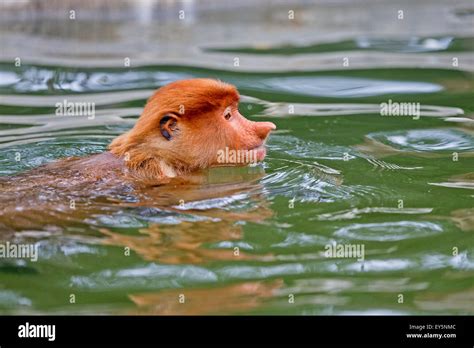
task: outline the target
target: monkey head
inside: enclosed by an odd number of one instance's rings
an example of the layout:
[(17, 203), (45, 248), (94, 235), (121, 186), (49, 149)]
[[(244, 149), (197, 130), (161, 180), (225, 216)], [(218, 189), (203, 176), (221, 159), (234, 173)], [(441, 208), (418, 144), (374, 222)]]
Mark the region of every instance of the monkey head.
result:
[(184, 173), (215, 166), (230, 165), (245, 165), (263, 160), (266, 154), (265, 143), (269, 133), (277, 127), (272, 122), (254, 122), (245, 118), (238, 110), (239, 94), (234, 86), (217, 80), (209, 79), (191, 79), (173, 82), (159, 89), (148, 101), (141, 116), (131, 130), (115, 139), (109, 146), (110, 151), (116, 155), (124, 158), (128, 167), (147, 176), (166, 177), (174, 177)]

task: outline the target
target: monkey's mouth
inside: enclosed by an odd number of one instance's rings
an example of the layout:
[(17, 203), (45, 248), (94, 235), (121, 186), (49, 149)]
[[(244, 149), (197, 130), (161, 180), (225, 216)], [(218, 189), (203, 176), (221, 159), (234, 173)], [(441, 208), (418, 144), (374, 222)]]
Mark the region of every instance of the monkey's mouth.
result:
[(266, 151), (265, 142), (258, 145), (249, 149), (231, 149), (227, 147), (223, 149), (218, 150), (217, 155), (217, 163), (215, 163), (211, 166), (233, 166), (246, 165), (255, 163), (263, 161), (266, 155)]
[(255, 155), (253, 156), (256, 162), (260, 162), (263, 161), (266, 155), (266, 150), (265, 143), (263, 143), (249, 150), (251, 152)]

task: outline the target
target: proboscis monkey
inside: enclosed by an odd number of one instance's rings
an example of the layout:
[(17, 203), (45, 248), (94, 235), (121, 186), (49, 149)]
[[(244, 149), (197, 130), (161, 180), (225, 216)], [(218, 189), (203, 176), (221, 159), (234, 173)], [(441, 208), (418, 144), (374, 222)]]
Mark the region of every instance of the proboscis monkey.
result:
[(42, 223), (53, 222), (64, 218), (61, 214), (65, 213), (72, 220), (76, 215), (79, 220), (85, 215), (93, 214), (97, 207), (90, 203), (90, 199), (111, 199), (138, 186), (159, 185), (191, 176), (196, 172), (209, 167), (227, 165), (244, 165), (263, 160), (266, 154), (265, 142), (270, 132), (276, 128), (272, 122), (251, 122), (238, 112), (239, 94), (234, 86), (217, 80), (209, 79), (192, 79), (173, 82), (161, 88), (150, 97), (141, 115), (133, 128), (112, 141), (107, 152), (82, 158), (69, 158), (50, 163), (26, 172), (7, 177), (0, 177), (0, 226), (33, 224), (35, 213)]
[(142, 114), (133, 128), (113, 141), (109, 147), (111, 153), (124, 159), (126, 165), (134, 176), (154, 180), (180, 176), (196, 170), (219, 165), (240, 165), (263, 160), (266, 154), (265, 141), (268, 134), (277, 127), (272, 122), (251, 122), (240, 114), (238, 109), (239, 95), (235, 87), (220, 81), (209, 79), (190, 79), (171, 83), (159, 89), (148, 101)]

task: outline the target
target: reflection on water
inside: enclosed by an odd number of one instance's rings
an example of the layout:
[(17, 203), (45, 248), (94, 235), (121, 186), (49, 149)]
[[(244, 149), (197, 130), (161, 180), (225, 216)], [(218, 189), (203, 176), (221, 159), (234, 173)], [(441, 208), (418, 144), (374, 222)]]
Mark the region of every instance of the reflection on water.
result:
[(355, 50), (363, 50), (392, 52), (415, 53), (442, 51), (468, 51), (473, 48), (474, 42), (472, 38), (458, 38), (454, 41), (453, 37), (431, 37), (387, 38), (382, 38), (361, 36), (354, 39), (335, 42), (296, 46), (288, 44), (282, 46), (264, 47), (258, 46), (254, 47), (217, 49), (219, 48), (209, 48), (208, 51), (221, 52), (241, 52), (259, 54), (271, 54), (276, 55), (283, 54), (287, 55), (300, 54), (305, 54), (329, 52)]
[(465, 291), (459, 292), (446, 295), (431, 295), (421, 296), (416, 299), (416, 303), (421, 309), (431, 311), (444, 311), (456, 308), (461, 311), (466, 310), (470, 312), (474, 309), (474, 289), (472, 288)]
[(381, 81), (358, 78), (336, 77), (284, 77), (261, 79), (257, 82), (253, 81), (247, 86), (245, 82), (240, 84), (245, 88), (257, 90), (272, 90), (276, 92), (324, 97), (353, 98), (391, 94), (414, 94), (438, 92), (442, 90), (441, 86), (429, 83), (396, 81)]
[(474, 135), (454, 129), (419, 129), (415, 130), (401, 131), (396, 132), (369, 134), (369, 138), (377, 140), (404, 151), (421, 151), (425, 152), (450, 151), (465, 151), (474, 149)]
[(359, 48), (364, 48), (379, 49), (389, 51), (414, 52), (419, 52), (440, 51), (447, 50), (453, 42), (453, 37), (433, 38), (421, 38), (413, 37), (406, 40), (387, 40), (383, 39), (375, 40), (368, 38), (361, 38), (356, 41)]
[(205, 289), (194, 289), (183, 294), (180, 290), (163, 291), (158, 293), (152, 293), (134, 294), (130, 295), (131, 300), (138, 306), (137, 310), (132, 312), (132, 314), (175, 315), (198, 315), (221, 314), (230, 314), (250, 311), (261, 306), (262, 302), (274, 296), (275, 290), (282, 286), (282, 281), (265, 282), (245, 282), (221, 288)]
[(374, 223), (366, 224), (354, 224), (335, 231), (336, 236), (358, 240), (379, 241), (391, 241), (406, 240), (410, 238), (415, 238), (428, 236), (432, 234), (442, 232), (441, 226), (428, 222), (422, 222), (399, 221), (395, 222)]
[[(221, 260), (270, 260), (272, 255), (258, 255), (246, 254), (245, 249), (253, 250), (250, 245), (240, 242), (243, 233), (242, 228), (238, 223), (240, 221), (255, 222), (262, 222), (273, 215), (272, 211), (262, 206), (250, 212), (231, 212), (209, 209), (202, 215), (197, 216), (206, 219), (190, 222), (181, 217), (176, 217), (177, 224), (150, 224), (147, 228), (138, 229), (140, 236), (132, 236), (113, 232), (107, 229), (101, 229), (102, 233), (109, 238), (103, 239), (103, 243), (109, 245), (116, 245), (128, 248), (142, 256), (146, 260), (172, 264), (193, 264)], [(212, 244), (218, 246), (211, 248), (205, 246)], [(165, 223), (165, 219), (160, 219), (160, 223)]]
[[(0, 33), (0, 241), (37, 244), (40, 254), (38, 262), (14, 259), (0, 261), (0, 313), (267, 314), (472, 314), (473, 239), (473, 163), (474, 149), (472, 96), (474, 89), (472, 3), (461, 0), (448, 3), (399, 1), (294, 3), (295, 20), (288, 20), (288, 4), (262, 1), (257, 8), (251, 1), (186, 4), (186, 21), (176, 20), (177, 3), (116, 1), (114, 6), (91, 7), (72, 23), (60, 16), (74, 0), (47, 5), (1, 8)], [(140, 187), (113, 180), (105, 187), (92, 180), (68, 180), (52, 166), (47, 181), (33, 169), (63, 157), (86, 156), (104, 151), (112, 138), (132, 127), (146, 100), (156, 88), (174, 80), (192, 77), (213, 77), (236, 84), (242, 96), (241, 113), (252, 119), (270, 119), (279, 127), (269, 140), (266, 162), (249, 168), (217, 168), (194, 175), (189, 182), (174, 182), (158, 187)], [(55, 103), (66, 101), (96, 103), (95, 119), (55, 115)], [(380, 117), (380, 104), (391, 101), (420, 103), (420, 117)], [(365, 259), (326, 257), (325, 246), (337, 244), (364, 245)], [(73, 289), (80, 301), (72, 308), (65, 300)], [(401, 5), (408, 14), (402, 22), (395, 17)], [(407, 293), (405, 304), (397, 303), (397, 293)], [(14, 66), (15, 57), (21, 57), (21, 65)], [(75, 210), (68, 204), (74, 198)]]

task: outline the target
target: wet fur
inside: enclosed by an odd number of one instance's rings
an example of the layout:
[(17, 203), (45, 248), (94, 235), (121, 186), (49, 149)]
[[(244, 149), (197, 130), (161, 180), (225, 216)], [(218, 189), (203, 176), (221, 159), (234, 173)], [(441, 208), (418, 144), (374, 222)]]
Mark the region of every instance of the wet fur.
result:
[[(251, 122), (238, 113), (239, 94), (234, 86), (215, 80), (207, 79), (179, 80), (163, 87), (150, 97), (140, 117), (132, 129), (114, 139), (106, 152), (82, 158), (72, 158), (62, 159), (13, 176), (0, 177), (0, 228), (26, 226), (34, 228), (49, 224), (55, 225), (65, 219), (81, 220), (103, 209), (100, 202), (116, 200), (125, 194), (139, 197), (143, 193), (148, 196), (146, 187), (168, 184), (197, 184), (203, 178), (199, 174), (201, 169), (219, 165), (216, 161), (218, 150), (227, 147), (231, 149), (250, 149), (263, 144), (269, 132), (276, 127), (271, 122)], [(163, 136), (160, 126), (164, 116), (171, 114), (177, 119), (176, 126), (170, 129), (171, 135), (170, 140)], [(230, 122), (224, 118), (224, 112), (231, 104), (233, 109), (233, 118)], [(70, 209), (70, 200), (76, 201), (76, 208)]]

